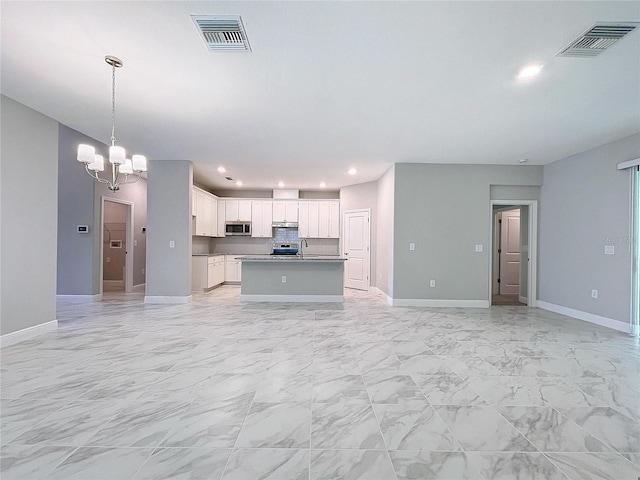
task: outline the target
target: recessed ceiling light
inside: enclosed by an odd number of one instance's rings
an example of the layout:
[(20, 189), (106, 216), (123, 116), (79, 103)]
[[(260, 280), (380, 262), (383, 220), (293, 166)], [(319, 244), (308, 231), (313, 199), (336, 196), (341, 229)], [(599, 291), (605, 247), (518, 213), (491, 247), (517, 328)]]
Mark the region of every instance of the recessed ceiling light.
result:
[(220, 165), (217, 169), (218, 172), (221, 173), (225, 173), (226, 171), (225, 167), (221, 166)]
[(351, 175), (355, 175), (357, 172), (358, 171), (354, 168), (350, 168), (352, 169), (349, 169), (348, 173)]
[(284, 182), (280, 181), (279, 183), (278, 181), (278, 187), (282, 188), (283, 187), (285, 186)]
[(242, 181), (237, 181), (236, 184), (237, 186), (241, 186), (243, 185)]
[(322, 188), (325, 188), (326, 187), (326, 183), (325, 182), (321, 182), (319, 186)]
[(541, 72), (543, 68), (543, 64), (528, 64), (521, 68), (518, 73), (517, 78), (520, 79), (527, 79), (532, 78), (536, 76)]
[(520, 159), (519, 158), (518, 163), (522, 164), (528, 162), (528, 159), (526, 158), (522, 158), (524, 159)]

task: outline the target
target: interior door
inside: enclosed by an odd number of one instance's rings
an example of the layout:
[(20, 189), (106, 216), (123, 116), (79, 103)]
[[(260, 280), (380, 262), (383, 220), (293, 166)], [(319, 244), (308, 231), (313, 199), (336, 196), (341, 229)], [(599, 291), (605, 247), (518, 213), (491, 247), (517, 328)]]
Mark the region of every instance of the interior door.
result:
[(520, 271), (520, 209), (516, 209), (507, 211), (501, 213), (500, 250), (500, 294), (507, 295), (519, 295)]
[(370, 215), (368, 210), (361, 210), (357, 211), (349, 211), (344, 213), (344, 221), (343, 250), (344, 254), (347, 259), (345, 263), (345, 287), (363, 290), (369, 290), (370, 260)]

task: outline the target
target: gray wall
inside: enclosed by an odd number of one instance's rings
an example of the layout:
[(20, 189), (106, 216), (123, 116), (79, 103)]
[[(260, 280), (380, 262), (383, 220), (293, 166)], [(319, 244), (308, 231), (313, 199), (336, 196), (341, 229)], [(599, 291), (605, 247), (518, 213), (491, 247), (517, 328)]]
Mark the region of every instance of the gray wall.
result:
[[(630, 212), (630, 174), (628, 170), (616, 170), (616, 163), (640, 157), (640, 133), (544, 166), (544, 182), (541, 192), (539, 243), (539, 300), (628, 323), (630, 317), (631, 291)], [(604, 245), (615, 245), (615, 255), (604, 255)], [(599, 290), (598, 299), (591, 298), (591, 289)]]
[(0, 208), (2, 230), (0, 234), (0, 269), (3, 279), (0, 294), (0, 334), (6, 334), (56, 320), (56, 270), (57, 214), (58, 122), (4, 96), (0, 96), (1, 117)]
[(341, 232), (345, 211), (350, 210), (370, 209), (370, 234), (371, 238), (370, 247), (370, 277), (372, 286), (376, 286), (378, 277), (376, 268), (377, 260), (377, 236), (378, 232), (377, 225), (377, 204), (378, 186), (377, 182), (369, 182), (361, 184), (344, 187), (340, 190), (340, 212)]
[[(147, 224), (147, 274), (146, 291), (147, 301), (151, 297), (185, 297), (191, 295), (191, 256), (192, 252), (191, 241), (191, 200), (193, 168), (191, 161), (150, 161), (148, 167), (148, 188), (147, 197), (148, 201)], [(170, 240), (175, 242), (175, 248), (169, 248)]]
[[(491, 246), (492, 211), (490, 207), (491, 185), (526, 187), (540, 185), (542, 181), (542, 166), (456, 165), (429, 164), (395, 164), (395, 217), (393, 291), (394, 299), (488, 300), (489, 288), (489, 250)], [(474, 252), (477, 244), (483, 245), (483, 253)], [(436, 288), (429, 288), (430, 279), (436, 280)], [(410, 241), (416, 244), (415, 252), (409, 250)]]
[[(133, 284), (138, 285), (146, 282), (141, 270), (146, 267), (146, 235), (142, 234), (141, 228), (146, 225), (146, 180), (142, 179), (135, 184), (122, 186), (118, 192), (112, 192), (103, 184), (99, 183), (88, 176), (83, 165), (76, 160), (77, 145), (81, 143), (87, 143), (95, 146), (98, 152), (106, 156), (108, 152), (108, 147), (92, 138), (61, 124), (59, 128), (58, 171), (58, 258), (57, 293), (61, 295), (95, 295), (100, 293), (102, 280), (100, 276), (101, 196), (128, 201), (134, 203), (134, 238), (138, 243), (133, 252), (134, 270)], [(89, 225), (89, 234), (77, 234), (76, 225)]]
[(377, 182), (377, 206), (376, 265), (376, 275), (375, 286), (390, 297), (394, 296), (394, 230), (396, 226), (395, 221), (395, 166), (393, 164)]

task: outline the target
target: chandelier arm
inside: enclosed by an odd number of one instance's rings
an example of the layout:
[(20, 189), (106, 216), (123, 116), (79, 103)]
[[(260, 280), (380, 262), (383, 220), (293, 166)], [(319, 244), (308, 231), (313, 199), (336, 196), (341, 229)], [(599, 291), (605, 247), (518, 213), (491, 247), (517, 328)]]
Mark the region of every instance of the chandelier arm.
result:
[(135, 174), (136, 176), (135, 180), (129, 181), (128, 178), (131, 175), (125, 175), (125, 179), (124, 181), (119, 183), (120, 184), (132, 184), (137, 182), (141, 177), (141, 172), (139, 172)]
[(102, 183), (111, 184), (109, 181), (100, 177), (99, 178), (98, 172), (92, 173), (92, 171), (88, 169), (88, 164), (85, 164), (85, 168), (87, 173), (93, 178), (98, 181)]

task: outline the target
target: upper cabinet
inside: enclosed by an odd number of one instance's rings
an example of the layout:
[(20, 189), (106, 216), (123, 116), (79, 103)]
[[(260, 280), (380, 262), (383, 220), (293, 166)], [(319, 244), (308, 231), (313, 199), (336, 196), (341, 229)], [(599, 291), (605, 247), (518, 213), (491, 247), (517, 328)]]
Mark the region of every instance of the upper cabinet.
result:
[(245, 221), (250, 222), (252, 218), (251, 208), (252, 204), (251, 200), (235, 200), (225, 199), (225, 221), (229, 222), (232, 221)]
[(299, 225), (298, 234), (300, 238), (339, 238), (340, 213), (339, 200), (309, 200), (299, 202)]
[(294, 200), (273, 200), (273, 214), (272, 219), (274, 223), (298, 223), (298, 201)]
[(273, 203), (271, 200), (265, 200), (263, 201), (252, 201), (251, 209), (252, 213), (252, 217), (251, 222), (252, 224), (251, 237), (264, 237), (269, 238), (273, 236), (272, 225)]
[(195, 217), (193, 235), (214, 237), (218, 236), (218, 199), (213, 195), (194, 186), (192, 192), (192, 213)]

